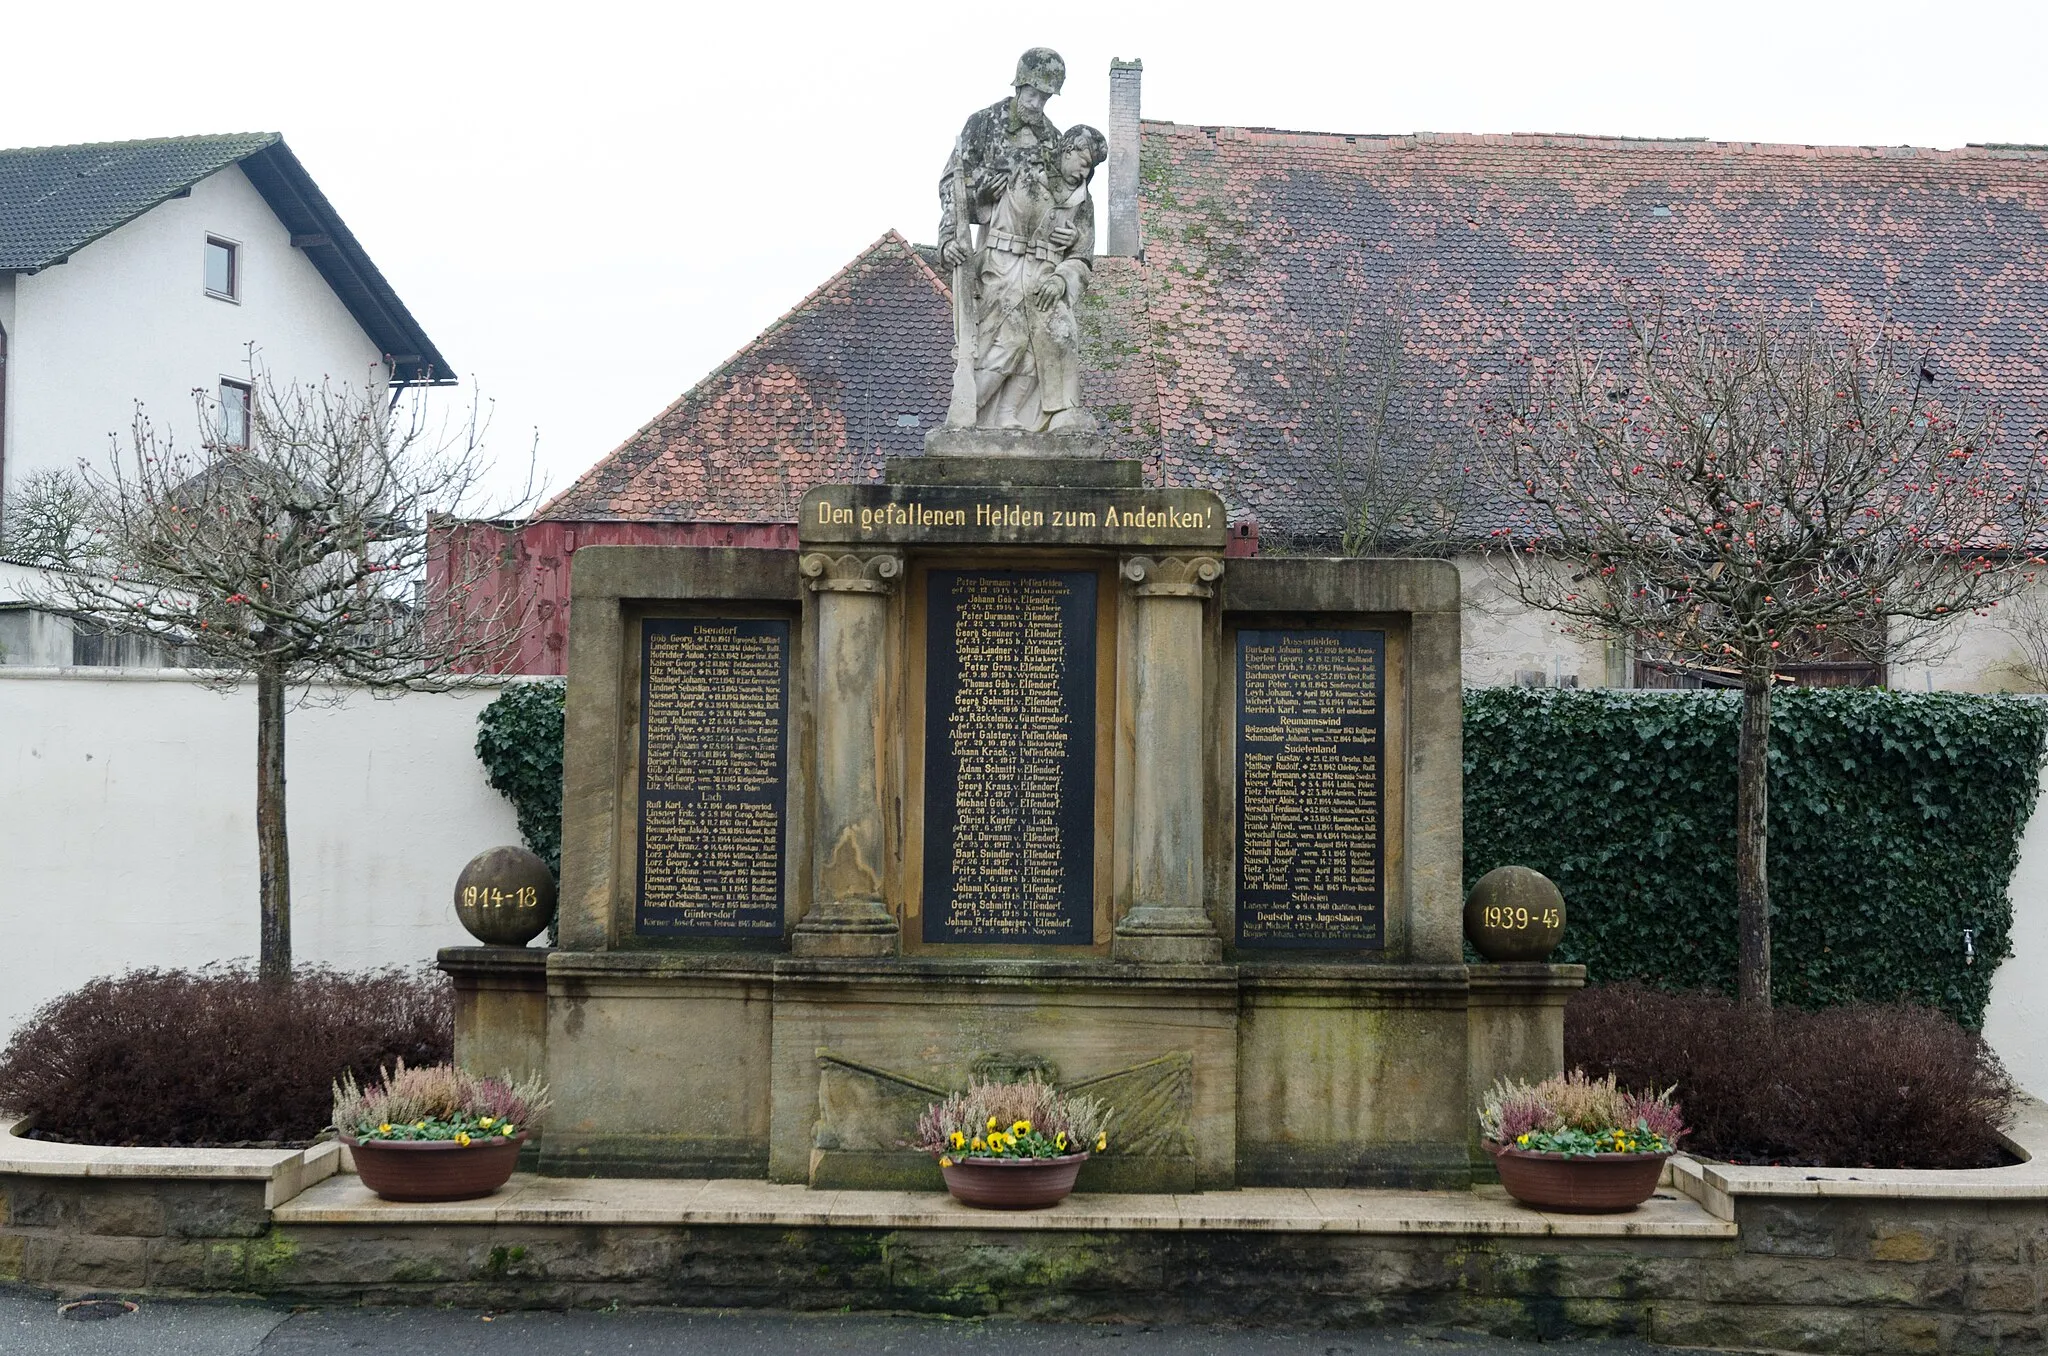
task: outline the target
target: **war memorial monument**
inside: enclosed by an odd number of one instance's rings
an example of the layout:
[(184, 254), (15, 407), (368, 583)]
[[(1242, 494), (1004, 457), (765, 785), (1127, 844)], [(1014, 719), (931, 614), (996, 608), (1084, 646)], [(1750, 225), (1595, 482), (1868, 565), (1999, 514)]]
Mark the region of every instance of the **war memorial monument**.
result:
[(1460, 579), (1447, 561), (1225, 557), (1226, 505), (1211, 491), (1146, 485), (1081, 404), (1077, 306), (1090, 282), (1102, 134), (1046, 119), (1065, 67), (1042, 47), (1020, 61), (1012, 94), (966, 120), (940, 179), (940, 259), (951, 270), (957, 363), (948, 421), (877, 483), (817, 486), (801, 499), (798, 550), (601, 546), (576, 555), (569, 654), (559, 946), (551, 951), (477, 947), (442, 954), (459, 987), (459, 1056), (477, 1068), (542, 1068), (556, 1095), (538, 1154), (544, 1174), (766, 1177), (823, 1187), (940, 1185), (932, 1160), (903, 1146), (923, 1106), (977, 1077), (1038, 1076), (1114, 1106), (1117, 1147), (1086, 1165), (1081, 1189), (1162, 1192), (1261, 1184), (1463, 1186), (1480, 1163), (1472, 1105), (1498, 1075), (1544, 1076), (1562, 1065), (1562, 1002), (1584, 979), (1578, 966), (1466, 964), (1461, 935)]

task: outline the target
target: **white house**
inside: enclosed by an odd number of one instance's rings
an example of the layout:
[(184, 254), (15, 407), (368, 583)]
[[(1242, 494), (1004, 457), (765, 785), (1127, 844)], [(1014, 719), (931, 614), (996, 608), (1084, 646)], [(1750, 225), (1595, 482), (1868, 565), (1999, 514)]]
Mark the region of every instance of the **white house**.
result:
[(0, 527), (10, 499), (34, 471), (103, 462), (113, 437), (126, 438), (139, 401), (157, 430), (188, 446), (200, 432), (194, 393), (219, 404), (220, 429), (206, 431), (230, 441), (246, 429), (250, 355), (279, 383), (329, 380), (356, 388), (452, 383), (455, 375), (279, 134), (263, 132), (0, 151)]

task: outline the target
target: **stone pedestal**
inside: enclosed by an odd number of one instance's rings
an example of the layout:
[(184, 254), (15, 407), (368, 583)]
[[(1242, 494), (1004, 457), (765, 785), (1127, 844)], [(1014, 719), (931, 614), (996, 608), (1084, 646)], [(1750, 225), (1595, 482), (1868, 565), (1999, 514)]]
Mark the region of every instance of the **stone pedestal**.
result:
[(818, 956), (880, 956), (897, 950), (898, 925), (885, 897), (884, 751), (889, 643), (889, 600), (904, 569), (900, 552), (807, 553), (799, 563), (799, 572), (816, 598), (816, 824), (814, 837), (813, 902), (796, 928), (793, 945), (796, 954)]
[(1476, 1109), (1490, 1088), (1502, 1078), (1534, 1083), (1564, 1071), (1564, 1009), (1571, 996), (1586, 984), (1585, 966), (1546, 963), (1476, 964), (1469, 967), (1468, 1034), (1467, 1062), (1472, 1115), (1468, 1117), (1475, 1158), (1490, 1165), (1477, 1146)]
[(1122, 575), (1135, 586), (1136, 616), (1132, 906), (1117, 925), (1112, 956), (1122, 961), (1179, 964), (1212, 963), (1221, 957), (1221, 941), (1203, 907), (1203, 784), (1193, 772), (1202, 766), (1204, 694), (1204, 604), (1224, 570), (1220, 557), (1194, 556), (1131, 556), (1122, 563)]
[(467, 946), (444, 948), (437, 955), (437, 967), (450, 976), (455, 996), (455, 1064), (475, 1074), (490, 1077), (524, 1078), (545, 1071), (546, 967), (551, 950), (543, 948)]

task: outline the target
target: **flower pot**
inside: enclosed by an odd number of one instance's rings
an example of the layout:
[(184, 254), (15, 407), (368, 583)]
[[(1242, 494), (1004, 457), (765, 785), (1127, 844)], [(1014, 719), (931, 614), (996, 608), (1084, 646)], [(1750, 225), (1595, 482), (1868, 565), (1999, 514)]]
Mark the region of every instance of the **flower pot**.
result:
[(468, 1147), (449, 1141), (359, 1141), (344, 1135), (362, 1182), (379, 1196), (389, 1200), (420, 1202), (466, 1200), (488, 1195), (509, 1181), (527, 1137), (524, 1132), (511, 1139), (474, 1140)]
[(1587, 1156), (1573, 1156), (1490, 1145), (1484, 1146), (1493, 1157), (1503, 1186), (1515, 1199), (1535, 1208), (1572, 1213), (1611, 1213), (1631, 1210), (1654, 1195), (1667, 1153), (1604, 1153)]
[(949, 1192), (963, 1204), (990, 1209), (1044, 1209), (1056, 1204), (1072, 1192), (1080, 1167), (1090, 1155), (1085, 1152), (1053, 1158), (1034, 1159), (963, 1158), (941, 1167)]

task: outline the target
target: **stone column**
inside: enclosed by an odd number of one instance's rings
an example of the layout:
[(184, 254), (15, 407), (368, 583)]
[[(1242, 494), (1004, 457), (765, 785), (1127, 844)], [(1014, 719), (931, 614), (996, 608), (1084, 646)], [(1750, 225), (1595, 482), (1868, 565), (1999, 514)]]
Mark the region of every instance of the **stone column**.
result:
[(815, 596), (817, 661), (814, 707), (816, 812), (810, 906), (795, 931), (792, 950), (799, 956), (879, 956), (897, 953), (900, 929), (885, 900), (885, 831), (883, 759), (887, 670), (889, 598), (904, 570), (900, 553), (864, 551), (841, 554), (807, 553), (799, 559), (799, 572)]
[(1133, 557), (1123, 561), (1122, 575), (1136, 585), (1135, 717), (1132, 908), (1117, 926), (1112, 948), (1113, 959), (1155, 963), (1213, 963), (1221, 958), (1221, 942), (1204, 908), (1203, 872), (1204, 720), (1204, 603), (1223, 570), (1223, 560), (1213, 556)]

